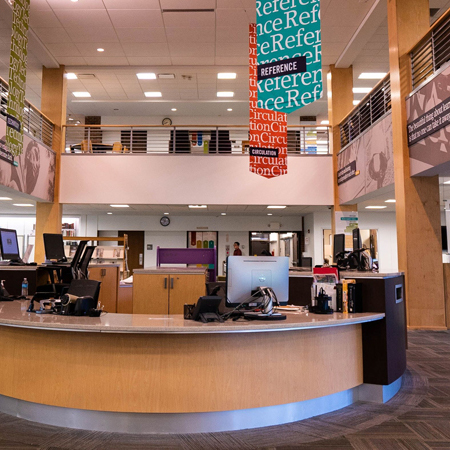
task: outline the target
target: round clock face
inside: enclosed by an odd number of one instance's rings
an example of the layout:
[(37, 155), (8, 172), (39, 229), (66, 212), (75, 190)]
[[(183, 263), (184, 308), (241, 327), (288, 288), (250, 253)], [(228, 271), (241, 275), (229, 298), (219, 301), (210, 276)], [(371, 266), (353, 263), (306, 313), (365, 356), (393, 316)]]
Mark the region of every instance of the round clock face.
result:
[(172, 120), (169, 118), (164, 118), (162, 121), (162, 125), (167, 126), (173, 125), (172, 124)]
[(168, 226), (170, 223), (170, 221), (169, 217), (165, 216), (160, 219), (160, 224), (163, 226)]

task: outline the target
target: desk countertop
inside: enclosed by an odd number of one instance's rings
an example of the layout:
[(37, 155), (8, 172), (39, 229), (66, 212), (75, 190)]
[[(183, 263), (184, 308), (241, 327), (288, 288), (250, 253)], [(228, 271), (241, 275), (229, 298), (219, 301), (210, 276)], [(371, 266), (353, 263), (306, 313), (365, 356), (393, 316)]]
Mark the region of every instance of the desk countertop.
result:
[[(393, 278), (404, 275), (404, 272), (381, 273), (349, 271), (340, 272), (340, 278), (350, 279), (355, 278), (365, 278), (384, 279)], [(289, 277), (307, 278), (310, 277), (312, 278), (313, 274), (312, 272), (307, 272), (291, 270), (289, 272)]]
[(331, 327), (369, 322), (383, 319), (386, 316), (382, 313), (371, 313), (318, 315), (307, 313), (286, 312), (287, 319), (282, 321), (228, 321), (224, 323), (211, 323), (205, 324), (184, 319), (182, 315), (161, 315), (117, 314), (111, 313), (103, 315), (99, 318), (52, 315), (43, 315), (26, 312), (28, 301), (0, 302), (0, 326), (66, 331), (115, 333), (148, 334), (206, 334), (281, 331)]

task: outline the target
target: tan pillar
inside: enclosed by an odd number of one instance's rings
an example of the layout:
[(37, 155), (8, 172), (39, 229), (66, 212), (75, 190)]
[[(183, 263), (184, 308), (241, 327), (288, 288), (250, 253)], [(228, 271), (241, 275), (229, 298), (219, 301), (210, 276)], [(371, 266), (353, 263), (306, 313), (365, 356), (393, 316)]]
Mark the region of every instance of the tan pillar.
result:
[(334, 65), (330, 65), (330, 69), (327, 75), (328, 109), (328, 117), (331, 127), (331, 137), (333, 152), (334, 201), (332, 212), (332, 233), (335, 234), (335, 211), (357, 211), (357, 205), (340, 205), (339, 200), (337, 180), (337, 155), (341, 149), (341, 145), (339, 124), (350, 112), (353, 108), (353, 72), (352, 67), (344, 69), (337, 69)]
[(60, 185), (60, 175), (61, 153), (63, 151), (64, 141), (62, 131), (62, 124), (65, 124), (66, 114), (66, 103), (67, 99), (66, 78), (64, 77), (65, 67), (61, 66), (57, 69), (49, 69), (43, 67), (41, 105), (41, 111), (55, 124), (52, 147), (56, 154), (56, 165), (55, 186), (54, 203), (49, 203), (37, 202), (36, 207), (36, 221), (35, 258), (36, 262), (44, 262), (45, 256), (42, 236), (45, 232), (50, 233), (61, 233), (62, 219), (62, 205), (59, 201)]
[(393, 147), (394, 159), (397, 232), (399, 270), (404, 271), (406, 279), (406, 301), (408, 326), (412, 328), (445, 328), (445, 319), (444, 286), (442, 264), (440, 210), (438, 177), (410, 177), (409, 149), (407, 143), (407, 127), (405, 97), (412, 91), (409, 51), (429, 29), (429, 0), (388, 0), (388, 17), (390, 73), (392, 105)]

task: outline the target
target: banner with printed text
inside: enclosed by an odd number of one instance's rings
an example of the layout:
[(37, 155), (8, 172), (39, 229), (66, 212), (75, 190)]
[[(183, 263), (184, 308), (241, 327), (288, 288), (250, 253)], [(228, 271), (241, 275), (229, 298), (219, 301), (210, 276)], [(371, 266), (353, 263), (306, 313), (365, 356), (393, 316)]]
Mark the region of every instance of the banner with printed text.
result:
[(30, 4), (30, 0), (15, 0), (14, 5), (11, 44), (9, 75), (9, 90), (7, 106), (7, 123), (6, 144), (9, 151), (13, 156), (17, 156), (21, 154), (23, 150), (23, 116), (26, 82), (28, 30)]
[(250, 165), (250, 171), (267, 178), (272, 178), (287, 174), (287, 116), (285, 113), (258, 108), (257, 71), (257, 48), (256, 25), (250, 23), (249, 32), (249, 96), (250, 102), (249, 115), (250, 143), (249, 141)]
[(322, 70), (320, 4), (320, 0), (257, 0), (257, 53), (258, 75), (258, 107), (275, 111), (290, 113), (321, 98), (323, 93)]

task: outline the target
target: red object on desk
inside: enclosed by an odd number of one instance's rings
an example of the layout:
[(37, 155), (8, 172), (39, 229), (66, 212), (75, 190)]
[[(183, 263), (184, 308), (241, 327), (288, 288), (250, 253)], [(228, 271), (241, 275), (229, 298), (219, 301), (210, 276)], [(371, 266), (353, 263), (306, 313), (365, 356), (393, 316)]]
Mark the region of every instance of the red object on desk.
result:
[(336, 277), (338, 281), (339, 279), (339, 273), (337, 268), (329, 267), (320, 267), (318, 268), (313, 268), (313, 274), (322, 275), (334, 274)]

